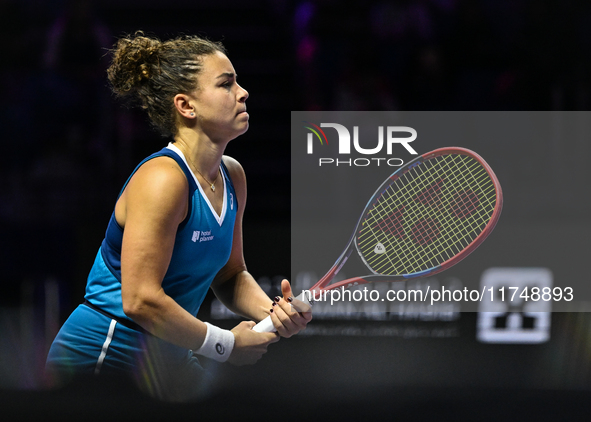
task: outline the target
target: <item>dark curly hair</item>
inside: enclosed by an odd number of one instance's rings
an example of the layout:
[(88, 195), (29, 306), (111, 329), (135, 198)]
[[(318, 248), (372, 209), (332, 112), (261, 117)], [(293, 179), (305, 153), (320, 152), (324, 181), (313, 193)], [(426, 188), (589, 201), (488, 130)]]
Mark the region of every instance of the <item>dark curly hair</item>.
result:
[(112, 50), (112, 63), (107, 71), (112, 90), (118, 96), (139, 100), (140, 107), (146, 110), (153, 125), (165, 136), (176, 135), (177, 127), (176, 113), (173, 102), (174, 96), (180, 93), (189, 93), (198, 88), (197, 77), (202, 69), (202, 57), (220, 52), (227, 54), (223, 44), (195, 36), (183, 36), (163, 42), (156, 38), (146, 36), (142, 31), (137, 31), (135, 34), (120, 38)]

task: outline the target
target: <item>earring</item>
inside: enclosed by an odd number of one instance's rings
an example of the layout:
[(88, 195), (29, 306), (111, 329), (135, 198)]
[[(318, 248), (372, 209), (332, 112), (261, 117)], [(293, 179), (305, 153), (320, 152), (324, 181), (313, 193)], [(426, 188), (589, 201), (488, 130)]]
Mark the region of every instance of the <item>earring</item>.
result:
[(195, 114), (194, 112), (191, 112), (190, 115), (191, 116), (193, 117)]

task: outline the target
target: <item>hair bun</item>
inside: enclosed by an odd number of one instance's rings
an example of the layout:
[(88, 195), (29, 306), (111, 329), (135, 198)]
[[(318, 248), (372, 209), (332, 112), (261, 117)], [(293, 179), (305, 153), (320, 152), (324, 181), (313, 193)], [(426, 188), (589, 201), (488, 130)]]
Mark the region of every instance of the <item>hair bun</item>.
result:
[(108, 70), (108, 77), (115, 92), (119, 95), (125, 95), (133, 91), (138, 87), (150, 80), (154, 73), (158, 71), (159, 63), (159, 53), (163, 43), (159, 39), (145, 37), (142, 31), (137, 31), (134, 35), (119, 39), (113, 51), (113, 57), (112, 65)]
[(177, 132), (177, 111), (174, 106), (174, 97), (180, 93), (190, 93), (198, 88), (198, 76), (203, 68), (203, 57), (218, 52), (226, 55), (226, 50), (220, 42), (213, 42), (198, 36), (182, 36), (162, 42), (158, 39), (145, 36), (143, 32), (138, 32), (120, 39), (112, 50), (112, 63), (107, 72), (114, 94), (132, 101), (132, 105), (137, 105), (146, 110), (152, 123), (165, 137)]

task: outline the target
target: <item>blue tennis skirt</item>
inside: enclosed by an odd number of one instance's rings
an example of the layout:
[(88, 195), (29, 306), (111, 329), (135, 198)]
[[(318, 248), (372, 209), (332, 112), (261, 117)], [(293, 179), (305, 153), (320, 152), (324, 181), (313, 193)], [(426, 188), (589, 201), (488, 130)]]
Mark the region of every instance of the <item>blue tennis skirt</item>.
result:
[(167, 401), (187, 401), (200, 399), (206, 396), (211, 384), (211, 377), (191, 351), (174, 345), (152, 335), (134, 330), (85, 305), (79, 305), (70, 316), (59, 331), (49, 351), (46, 364), (46, 371), (54, 385), (61, 386), (67, 383), (77, 376), (91, 375), (102, 376), (117, 376), (122, 375), (131, 377), (141, 390), (154, 397)]

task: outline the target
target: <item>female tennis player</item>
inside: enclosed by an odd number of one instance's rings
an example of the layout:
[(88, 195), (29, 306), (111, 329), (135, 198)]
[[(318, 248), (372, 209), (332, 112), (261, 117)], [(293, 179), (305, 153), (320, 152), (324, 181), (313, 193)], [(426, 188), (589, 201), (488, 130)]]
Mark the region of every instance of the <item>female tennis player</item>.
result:
[[(304, 329), (312, 314), (295, 312), (291, 306), (292, 292), (288, 281), (282, 281), (282, 296), (270, 300), (246, 269), (242, 247), (242, 220), (246, 198), (246, 177), (238, 161), (223, 155), (227, 143), (248, 130), (249, 116), (246, 111), (248, 92), (237, 83), (237, 75), (221, 44), (193, 36), (181, 37), (163, 42), (138, 32), (117, 42), (108, 75), (113, 91), (119, 96), (135, 98), (161, 132), (172, 137), (169, 145), (141, 162), (126, 182), (117, 201), (103, 241), (88, 278), (84, 304), (78, 306), (62, 327), (50, 349), (47, 362), (48, 372), (63, 381), (76, 374), (132, 374), (144, 390), (164, 400), (184, 401), (199, 397), (207, 387), (207, 375), (195, 355), (240, 365), (255, 363), (280, 336), (289, 337)], [(219, 300), (233, 311), (249, 319), (229, 331), (195, 318), (210, 286)], [(257, 333), (251, 328), (270, 314), (278, 333)]]

